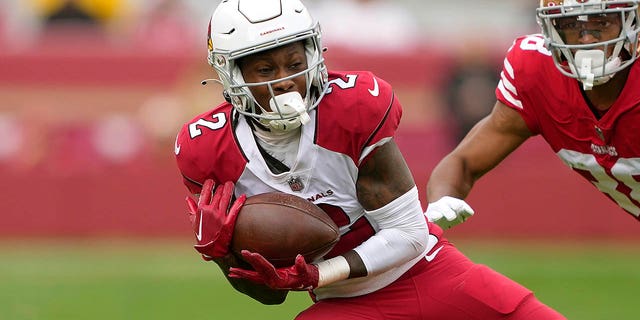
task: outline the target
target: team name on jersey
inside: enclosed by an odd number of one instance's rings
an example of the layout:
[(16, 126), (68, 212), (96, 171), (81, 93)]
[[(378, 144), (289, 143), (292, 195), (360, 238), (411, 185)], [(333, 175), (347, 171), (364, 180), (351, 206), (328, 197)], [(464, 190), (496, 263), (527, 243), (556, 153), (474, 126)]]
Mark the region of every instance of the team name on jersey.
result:
[(308, 198), (306, 199), (309, 201), (314, 202), (320, 199), (330, 196), (334, 194), (334, 191), (330, 189), (324, 192), (320, 193), (319, 193), (315, 195)]
[(603, 146), (597, 145), (592, 143), (591, 146), (592, 151), (597, 154), (607, 154), (611, 156), (618, 156), (618, 154), (615, 147), (613, 146)]

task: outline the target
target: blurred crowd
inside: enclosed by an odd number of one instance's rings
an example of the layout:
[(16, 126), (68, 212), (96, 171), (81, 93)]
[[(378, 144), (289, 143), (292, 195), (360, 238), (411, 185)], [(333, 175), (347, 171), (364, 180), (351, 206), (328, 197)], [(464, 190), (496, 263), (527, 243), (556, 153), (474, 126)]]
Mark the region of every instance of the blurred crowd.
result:
[(171, 50), (185, 47), (185, 42), (194, 41), (199, 33), (197, 29), (206, 21), (208, 12), (201, 11), (202, 1), (152, 0), (4, 0), (0, 5), (0, 38), (8, 49), (28, 48), (37, 43), (41, 38), (54, 33), (78, 33), (78, 30), (114, 43), (127, 44), (159, 44), (161, 49)]
[[(172, 161), (171, 153), (174, 135), (185, 120), (221, 102), (221, 90), (217, 85), (200, 86), (199, 81), (213, 76), (205, 61), (206, 26), (213, 5), (210, 1), (192, 0), (1, 0), (0, 5), (0, 167), (31, 170), (35, 168), (60, 173), (102, 169), (106, 166), (125, 165), (134, 162)], [(506, 5), (495, 0), (474, 1), (452, 0), (447, 2), (408, 0), (393, 2), (378, 0), (308, 0), (309, 8), (324, 27), (323, 41), (333, 55), (329, 63), (344, 68), (370, 69), (384, 76), (400, 74), (397, 80), (392, 76), (388, 79), (401, 94), (410, 126), (429, 127), (424, 123), (445, 122), (451, 129), (451, 146), (465, 133), (469, 125), (489, 112), (494, 99), (492, 87), (496, 85), (500, 64), (494, 57), (502, 56), (509, 43), (503, 36), (514, 37), (523, 29), (535, 32), (529, 21), (512, 17), (528, 6)], [(341, 65), (341, 60), (352, 61), (360, 55), (368, 57), (366, 65)], [(495, 12), (496, 7), (501, 7), (501, 15), (467, 14), (470, 9), (480, 13)], [(495, 27), (502, 32), (490, 32), (495, 19), (504, 25)], [(425, 78), (438, 78), (428, 83), (421, 81)], [(397, 70), (398, 61), (407, 69)], [(518, 28), (508, 24), (518, 20)]]
[[(400, 0), (396, 1), (374, 0), (306, 0), (307, 6), (322, 23), (325, 34), (324, 41), (330, 45), (361, 50), (398, 51), (415, 49), (423, 42), (439, 45), (451, 46), (465, 39), (484, 39), (493, 43), (488, 45), (502, 45), (507, 41), (511, 41), (514, 34), (530, 31), (535, 23), (533, 11), (537, 1), (519, 0), (507, 2), (495, 0), (482, 0), (478, 1), (462, 0), (437, 1), (433, 0)], [(181, 47), (185, 41), (192, 41), (199, 38), (214, 6), (211, 1), (191, 0), (3, 0), (0, 4), (0, 43), (14, 47), (35, 42), (44, 32), (51, 32), (72, 25), (80, 25), (85, 29), (98, 29), (113, 41), (128, 42), (163, 40), (165, 47)]]

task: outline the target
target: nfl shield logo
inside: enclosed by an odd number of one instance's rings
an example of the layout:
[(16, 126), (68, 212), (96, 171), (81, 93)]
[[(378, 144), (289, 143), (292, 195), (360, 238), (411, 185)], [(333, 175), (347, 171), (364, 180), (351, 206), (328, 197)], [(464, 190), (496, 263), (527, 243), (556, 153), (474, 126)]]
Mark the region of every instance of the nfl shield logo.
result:
[(292, 191), (296, 192), (300, 192), (301, 191), (304, 189), (304, 185), (300, 178), (296, 176), (292, 176), (294, 177), (290, 177), (287, 181)]

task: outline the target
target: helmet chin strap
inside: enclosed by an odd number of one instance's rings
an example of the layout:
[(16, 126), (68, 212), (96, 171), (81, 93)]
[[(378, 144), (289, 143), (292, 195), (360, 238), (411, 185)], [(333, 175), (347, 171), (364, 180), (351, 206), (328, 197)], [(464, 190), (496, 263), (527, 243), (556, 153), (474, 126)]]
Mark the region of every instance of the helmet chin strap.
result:
[[(609, 81), (615, 74), (610, 72), (612, 70), (620, 66), (621, 62), (620, 58), (616, 55), (607, 61), (604, 51), (595, 49), (591, 50), (577, 50), (574, 57), (575, 64), (569, 64), (575, 74), (576, 73), (580, 76), (579, 80), (583, 83), (583, 90), (591, 90), (595, 86), (603, 84)], [(604, 67), (602, 63), (606, 61)], [(576, 66), (580, 68), (576, 71)]]
[(307, 112), (306, 103), (300, 94), (296, 91), (275, 96), (269, 101), (270, 107), (272, 111), (268, 112), (263, 110), (263, 114), (271, 116), (282, 117), (287, 119), (259, 119), (260, 123), (273, 130), (286, 132), (296, 129), (310, 121), (310, 117)]

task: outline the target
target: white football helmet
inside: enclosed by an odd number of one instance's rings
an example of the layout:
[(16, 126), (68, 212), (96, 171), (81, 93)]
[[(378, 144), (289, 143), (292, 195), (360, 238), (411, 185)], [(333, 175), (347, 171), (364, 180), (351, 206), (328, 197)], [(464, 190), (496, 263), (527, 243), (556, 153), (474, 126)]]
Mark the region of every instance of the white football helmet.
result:
[[(542, 29), (547, 47), (552, 53), (555, 64), (564, 75), (577, 79), (582, 82), (585, 90), (589, 90), (595, 85), (599, 85), (607, 82), (619, 71), (631, 65), (638, 55), (638, 34), (639, 30), (638, 17), (638, 0), (621, 1), (607, 0), (540, 0), (540, 6), (537, 10), (537, 20)], [(621, 30), (617, 38), (592, 44), (566, 44), (563, 38), (562, 26), (559, 25), (561, 19), (574, 17), (572, 28), (593, 20), (614, 18), (619, 20)], [(621, 51), (626, 49), (626, 54)]]
[[(208, 38), (208, 62), (215, 69), (224, 88), (224, 95), (240, 113), (256, 118), (262, 122), (288, 128), (293, 127), (302, 119), (303, 123), (308, 119), (307, 113), (318, 105), (326, 87), (327, 79), (327, 71), (322, 54), (320, 25), (312, 17), (305, 6), (298, 0), (223, 0), (214, 11), (209, 25)], [(297, 41), (304, 41), (308, 68), (301, 72), (283, 79), (257, 83), (246, 83), (236, 62), (242, 57)], [(271, 85), (279, 81), (296, 77), (305, 74), (307, 90), (306, 97), (280, 97), (276, 99)], [(264, 106), (260, 106), (249, 90), (249, 87), (267, 85), (272, 95), (271, 106), (272, 112), (265, 112)], [(286, 105), (287, 101), (293, 101), (293, 108)]]

